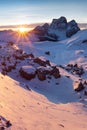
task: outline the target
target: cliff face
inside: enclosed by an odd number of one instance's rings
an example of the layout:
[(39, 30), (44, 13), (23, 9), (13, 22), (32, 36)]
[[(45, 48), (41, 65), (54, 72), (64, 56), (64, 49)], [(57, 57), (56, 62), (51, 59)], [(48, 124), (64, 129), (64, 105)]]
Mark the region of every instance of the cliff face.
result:
[(62, 40), (68, 37), (70, 37), (79, 31), (80, 29), (78, 26), (78, 25), (75, 20), (73, 20), (69, 22), (66, 21), (68, 20), (64, 17), (60, 17), (59, 19), (53, 19), (51, 24), (46, 23), (42, 26), (38, 26), (33, 30), (34, 34), (36, 34), (38, 37), (40, 41), (51, 40), (51, 41), (55, 41)]

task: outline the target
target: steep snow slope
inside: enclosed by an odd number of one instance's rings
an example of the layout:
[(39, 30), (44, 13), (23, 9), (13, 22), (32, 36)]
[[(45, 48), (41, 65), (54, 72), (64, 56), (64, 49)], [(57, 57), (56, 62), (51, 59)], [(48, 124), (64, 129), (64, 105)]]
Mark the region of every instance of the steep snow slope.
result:
[[(33, 91), (28, 91), (25, 89), (20, 87), (20, 84), (7, 76), (4, 76), (0, 75), (0, 111), (2, 116), (11, 121), (12, 125), (12, 127), (8, 129), (11, 130), (35, 130), (33, 129), (40, 130), (48, 130), (46, 129), (55, 130), (59, 130), (63, 129), (68, 130), (74, 130), (72, 129), (79, 130), (86, 130), (87, 127), (86, 106), (81, 103), (75, 103), (59, 104), (55, 104), (51, 102), (50, 102), (43, 96)], [(61, 96), (63, 96), (62, 94)]]

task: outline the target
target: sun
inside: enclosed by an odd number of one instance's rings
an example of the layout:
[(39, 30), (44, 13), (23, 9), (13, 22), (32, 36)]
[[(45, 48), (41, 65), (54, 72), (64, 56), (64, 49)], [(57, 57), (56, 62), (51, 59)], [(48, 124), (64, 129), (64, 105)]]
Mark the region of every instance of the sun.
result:
[(24, 33), (28, 30), (24, 27), (20, 27), (19, 30), (20, 33)]

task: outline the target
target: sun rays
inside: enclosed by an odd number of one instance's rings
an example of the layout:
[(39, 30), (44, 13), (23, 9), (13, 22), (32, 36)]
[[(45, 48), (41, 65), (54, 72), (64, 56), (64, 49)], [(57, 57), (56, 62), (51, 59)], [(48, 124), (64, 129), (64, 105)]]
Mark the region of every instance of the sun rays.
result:
[(28, 28), (24, 27), (19, 27), (17, 30), (17, 36), (16, 43), (20, 42), (20, 41), (24, 42), (22, 41), (28, 42), (29, 41), (28, 32)]
[(28, 31), (27, 28), (23, 27), (21, 27), (18, 29), (20, 33), (26, 33)]

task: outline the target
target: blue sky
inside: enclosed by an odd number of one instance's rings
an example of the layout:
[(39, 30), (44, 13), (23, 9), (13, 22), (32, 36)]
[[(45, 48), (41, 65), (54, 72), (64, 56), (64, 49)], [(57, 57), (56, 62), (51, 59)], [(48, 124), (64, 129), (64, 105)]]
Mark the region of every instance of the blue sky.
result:
[(51, 22), (53, 18), (60, 18), (58, 17), (63, 16), (67, 17), (68, 21), (74, 19), (78, 22), (81, 23), (87, 23), (87, 12), (87, 0), (0, 0), (0, 26), (7, 25), (25, 24), (37, 23), (44, 22)]

